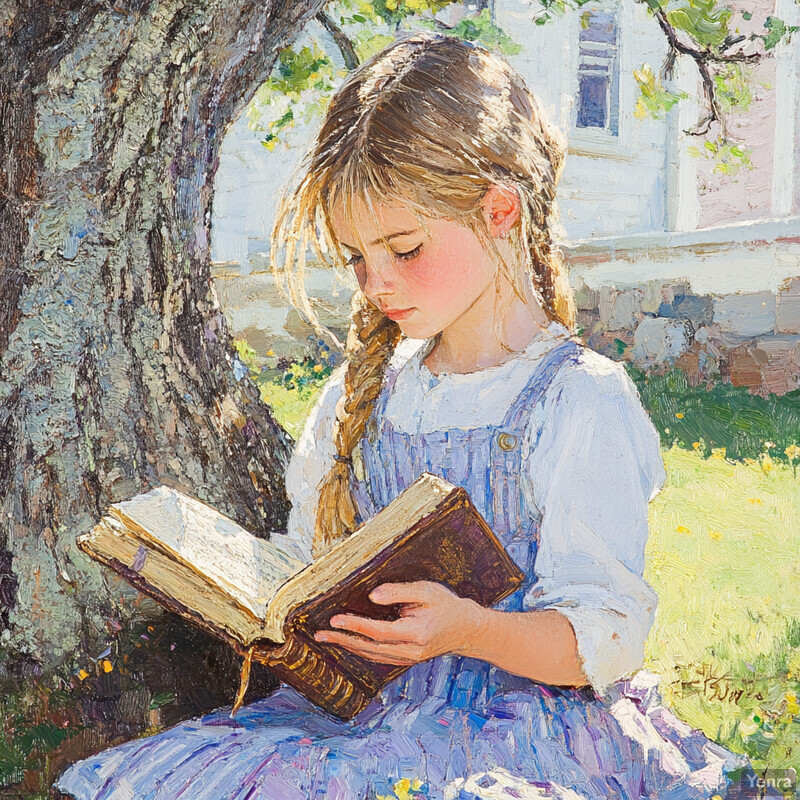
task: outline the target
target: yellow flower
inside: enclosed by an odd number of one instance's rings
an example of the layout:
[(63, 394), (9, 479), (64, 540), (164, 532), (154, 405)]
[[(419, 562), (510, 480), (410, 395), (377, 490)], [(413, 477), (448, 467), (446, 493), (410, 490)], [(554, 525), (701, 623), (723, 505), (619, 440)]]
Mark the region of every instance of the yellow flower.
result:
[(787, 711), (789, 714), (796, 715), (800, 714), (800, 705), (798, 705), (796, 693), (792, 691), (788, 691), (785, 695), (786, 700), (787, 704)]
[(691, 532), (689, 528), (682, 525), (678, 525), (676, 529), (677, 532), (686, 534), (690, 534)]
[(86, 679), (89, 675), (90, 673), (83, 669), (81, 669), (77, 674), (78, 678), (82, 681)]
[(104, 672), (108, 673), (113, 670), (113, 665), (111, 661), (107, 659), (100, 662)]
[(763, 454), (761, 461), (761, 467), (763, 474), (768, 475), (772, 471), (773, 467), (773, 463), (771, 457), (767, 454)]
[(763, 505), (763, 500), (759, 498), (748, 498), (748, 502), (754, 505)]
[(684, 418), (684, 414), (680, 412), (677, 412), (675, 416), (679, 419), (683, 419)]
[(323, 365), (319, 364), (316, 364), (313, 368), (313, 372), (320, 373), (323, 369)]
[(414, 800), (410, 792), (416, 792), (422, 787), (423, 783), (420, 779), (412, 779), (404, 778), (396, 781), (393, 787), (394, 795), (377, 795), (377, 800)]
[(695, 451), (698, 451), (702, 446), (701, 442), (697, 441), (693, 442), (692, 446)]
[(398, 800), (409, 800), (409, 792), (411, 788), (411, 781), (406, 778), (397, 781), (394, 785), (394, 792)]
[(791, 460), (795, 459), (800, 458), (800, 448), (796, 444), (792, 444), (787, 447), (784, 452), (787, 457)]
[(274, 350), (271, 349), (267, 351), (266, 355), (269, 357), (271, 357), (275, 355), (275, 354)]
[(711, 530), (709, 534), (710, 536), (713, 540), (718, 541), (722, 539), (722, 533), (716, 530)]

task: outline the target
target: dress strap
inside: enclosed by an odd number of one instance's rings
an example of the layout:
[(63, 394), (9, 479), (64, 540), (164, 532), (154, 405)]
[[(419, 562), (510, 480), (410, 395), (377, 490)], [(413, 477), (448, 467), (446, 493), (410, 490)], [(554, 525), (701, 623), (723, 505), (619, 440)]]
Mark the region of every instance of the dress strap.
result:
[(519, 429), (523, 419), (538, 402), (547, 390), (561, 367), (567, 362), (577, 363), (585, 345), (575, 338), (569, 338), (562, 342), (557, 344), (548, 351), (537, 365), (531, 378), (512, 404), (503, 422), (503, 429)]
[(411, 359), (417, 359), (418, 363), (421, 363), (430, 351), (435, 343), (435, 337), (423, 344), (407, 358), (387, 368), (383, 379), (383, 383), (378, 397), (375, 404), (371, 418), (372, 422), (384, 418), (387, 405), (397, 379), (401, 371)]

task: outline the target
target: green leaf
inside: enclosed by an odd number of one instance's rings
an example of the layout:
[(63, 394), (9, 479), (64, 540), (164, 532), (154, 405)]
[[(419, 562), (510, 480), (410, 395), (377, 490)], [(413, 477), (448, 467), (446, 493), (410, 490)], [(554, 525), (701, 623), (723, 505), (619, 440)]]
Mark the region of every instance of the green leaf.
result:
[(768, 16), (764, 22), (764, 26), (769, 33), (765, 36), (758, 36), (763, 40), (765, 49), (768, 50), (772, 49), (778, 45), (785, 35), (789, 42), (792, 34), (800, 30), (800, 26), (787, 26), (783, 20), (774, 16)]
[(450, 29), (443, 32), (447, 35), (462, 39), (467, 41), (479, 43), (488, 49), (508, 55), (512, 55), (521, 52), (522, 47), (514, 42), (504, 31), (492, 22), (489, 9), (483, 9), (480, 13), (462, 18), (457, 24)]
[(375, 54), (394, 41), (394, 37), (383, 33), (377, 33), (367, 28), (355, 35), (354, 47), (359, 58), (362, 62), (367, 60)]
[(718, 71), (713, 77), (717, 101), (723, 113), (740, 112), (749, 111), (753, 98), (750, 86), (750, 79), (752, 72), (752, 67), (741, 63), (729, 63), (718, 66)]
[(660, 119), (680, 100), (689, 97), (685, 92), (676, 94), (664, 88), (658, 77), (653, 71), (649, 64), (644, 63), (640, 69), (634, 70), (633, 74), (639, 87), (640, 93), (633, 115), (640, 120), (648, 116), (654, 119)]
[(732, 10), (728, 7), (718, 7), (716, 0), (686, 0), (688, 1), (666, 13), (668, 22), (674, 27), (689, 33), (700, 45), (717, 46), (723, 43), (729, 32), (728, 23), (732, 15)]
[(154, 710), (162, 707), (170, 703), (174, 697), (172, 692), (164, 692), (162, 693), (158, 693), (154, 695), (150, 702), (149, 707), (150, 710)]

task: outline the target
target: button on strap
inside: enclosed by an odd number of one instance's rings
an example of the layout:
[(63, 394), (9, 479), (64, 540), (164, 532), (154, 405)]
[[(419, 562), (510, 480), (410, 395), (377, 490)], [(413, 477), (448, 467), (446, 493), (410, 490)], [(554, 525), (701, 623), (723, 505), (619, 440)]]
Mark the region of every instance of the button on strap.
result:
[(508, 432), (500, 432), (497, 437), (497, 443), (501, 450), (506, 451), (512, 451), (516, 446), (517, 442), (517, 438), (515, 435)]

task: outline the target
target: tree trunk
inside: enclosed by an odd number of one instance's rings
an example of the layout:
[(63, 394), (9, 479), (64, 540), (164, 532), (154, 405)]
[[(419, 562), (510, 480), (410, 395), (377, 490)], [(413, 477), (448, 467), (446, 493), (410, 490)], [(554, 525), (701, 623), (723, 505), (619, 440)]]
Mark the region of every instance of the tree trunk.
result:
[(134, 593), (76, 550), (75, 537), (91, 528), (107, 505), (171, 479), (263, 537), (285, 525), (288, 504), (282, 478), (291, 445), (248, 380), (236, 380), (229, 333), (210, 278), (209, 246), (213, 180), (223, 133), (271, 70), (276, 54), (323, 4), (322, 0), (114, 0), (0, 0), (0, 607), (3, 650), (19, 654), (37, 671), (93, 657), (131, 617)]

